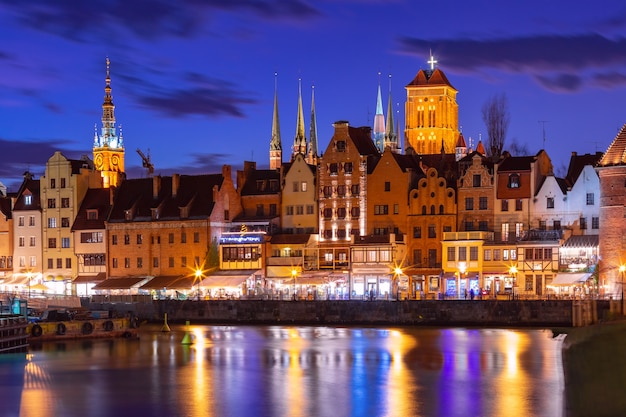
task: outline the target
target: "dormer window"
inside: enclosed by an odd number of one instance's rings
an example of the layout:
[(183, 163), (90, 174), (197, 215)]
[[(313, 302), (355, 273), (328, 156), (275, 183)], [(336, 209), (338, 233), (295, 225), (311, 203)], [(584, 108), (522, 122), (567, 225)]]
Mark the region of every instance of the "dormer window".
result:
[(98, 211), (94, 209), (88, 209), (87, 212), (87, 219), (90, 220), (97, 220), (98, 218)]
[(520, 188), (520, 178), (518, 174), (510, 174), (508, 180), (508, 188)]
[(32, 203), (32, 195), (25, 195), (24, 198), (25, 205), (31, 205)]
[(276, 180), (272, 179), (271, 181), (270, 179), (270, 190), (273, 191), (278, 191), (279, 189), (279, 187), (278, 180)]
[(132, 219), (132, 210), (125, 210), (124, 212), (126, 222), (127, 221), (131, 221)]
[(265, 182), (262, 180), (258, 180), (256, 181), (257, 191), (264, 191), (265, 189)]

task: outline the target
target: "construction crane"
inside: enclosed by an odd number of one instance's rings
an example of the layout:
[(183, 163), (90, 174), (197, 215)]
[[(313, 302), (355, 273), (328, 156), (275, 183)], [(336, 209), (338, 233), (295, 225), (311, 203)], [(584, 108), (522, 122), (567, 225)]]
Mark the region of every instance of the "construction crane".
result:
[(150, 160), (150, 153), (148, 148), (147, 156), (138, 148), (136, 151), (140, 156), (142, 159), (142, 166), (147, 169), (147, 172), (148, 176), (152, 176), (154, 172), (154, 166)]

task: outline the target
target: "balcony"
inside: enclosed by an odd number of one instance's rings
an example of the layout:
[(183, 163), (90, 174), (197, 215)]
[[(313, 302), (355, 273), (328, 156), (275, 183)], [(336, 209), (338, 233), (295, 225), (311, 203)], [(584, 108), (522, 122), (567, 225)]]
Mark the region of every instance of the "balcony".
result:
[(484, 231), (462, 231), (458, 232), (443, 232), (443, 241), (455, 241), (474, 240), (493, 241), (494, 236), (494, 232)]

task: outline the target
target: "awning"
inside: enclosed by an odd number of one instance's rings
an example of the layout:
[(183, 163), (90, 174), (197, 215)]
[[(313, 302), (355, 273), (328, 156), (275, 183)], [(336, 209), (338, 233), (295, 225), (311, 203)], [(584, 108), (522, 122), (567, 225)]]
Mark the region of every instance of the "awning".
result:
[(193, 287), (195, 278), (194, 276), (185, 276), (177, 275), (175, 276), (156, 276), (146, 283), (138, 288), (143, 289), (161, 289), (165, 288), (170, 289), (190, 289)]
[(119, 278), (110, 278), (103, 281), (95, 285), (93, 289), (97, 290), (110, 289), (129, 289), (137, 286), (143, 281), (147, 279), (146, 277), (123, 277)]
[(24, 276), (20, 277), (16, 277), (11, 280), (7, 282), (4, 283), (7, 285), (28, 285), (29, 281), (29, 279), (27, 276)]
[(200, 285), (201, 287), (218, 288), (237, 287), (257, 273), (260, 270), (222, 270), (220, 271), (216, 271), (203, 280)]
[(296, 270), (299, 275), (302, 269), (300, 265), (296, 266), (266, 266), (266, 278), (291, 278), (293, 270)]
[(106, 278), (106, 274), (105, 272), (101, 272), (95, 275), (80, 275), (72, 282), (77, 284), (80, 283), (95, 283), (104, 281)]
[(564, 286), (571, 285), (580, 284), (585, 282), (591, 277), (592, 273), (558, 273), (553, 281), (552, 281), (551, 285), (566, 285)]
[(562, 248), (597, 248), (599, 245), (599, 235), (577, 235), (575, 236), (571, 236), (562, 246)]

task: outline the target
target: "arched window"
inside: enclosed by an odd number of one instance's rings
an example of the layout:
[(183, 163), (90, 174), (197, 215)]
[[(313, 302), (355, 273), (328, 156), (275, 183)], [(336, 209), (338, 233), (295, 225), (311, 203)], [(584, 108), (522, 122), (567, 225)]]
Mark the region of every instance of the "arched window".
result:
[(422, 207), (422, 215), (426, 215), (427, 214), (427, 210), (425, 205), (423, 206)]

